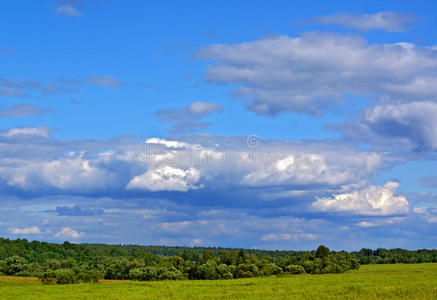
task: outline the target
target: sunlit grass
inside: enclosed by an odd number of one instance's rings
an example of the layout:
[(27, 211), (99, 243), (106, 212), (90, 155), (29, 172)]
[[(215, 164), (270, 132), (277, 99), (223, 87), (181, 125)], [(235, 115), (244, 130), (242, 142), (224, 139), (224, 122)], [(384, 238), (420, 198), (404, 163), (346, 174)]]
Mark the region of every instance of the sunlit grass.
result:
[(351, 271), (341, 274), (307, 275), (229, 280), (203, 281), (173, 281), (151, 282), (116, 281), (104, 280), (96, 284), (86, 284), (42, 286), (36, 278), (25, 278), (0, 276), (0, 299), (437, 299), (437, 264), (425, 264), (367, 265), (356, 271)]

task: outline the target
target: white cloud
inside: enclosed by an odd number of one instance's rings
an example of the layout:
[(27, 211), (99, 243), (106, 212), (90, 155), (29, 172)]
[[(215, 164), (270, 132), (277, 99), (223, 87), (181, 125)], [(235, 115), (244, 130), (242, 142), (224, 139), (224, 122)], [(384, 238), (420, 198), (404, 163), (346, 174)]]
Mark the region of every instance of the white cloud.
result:
[(69, 4), (64, 4), (66, 5), (59, 5), (56, 9), (56, 13), (62, 15), (66, 15), (72, 17), (80, 17), (82, 14), (77, 8)]
[(349, 178), (344, 178), (344, 174), (338, 173), (333, 176), (328, 168), (324, 159), (322, 156), (314, 154), (303, 154), (299, 155), (290, 155), (273, 163), (265, 169), (259, 169), (250, 173), (244, 177), (242, 183), (256, 186), (261, 185), (280, 185), (288, 183), (293, 183), (298, 184), (310, 182), (324, 182), (334, 180), (338, 183), (343, 181)]
[(19, 235), (26, 235), (39, 234), (41, 233), (39, 227), (35, 226), (31, 227), (25, 228), (12, 228), (11, 230), (12, 234)]
[(194, 115), (203, 117), (211, 114), (215, 112), (219, 112), (223, 111), (223, 110), (220, 104), (216, 103), (206, 102), (193, 102), (187, 107), (187, 111)]
[(415, 18), (412, 14), (404, 13), (398, 13), (390, 11), (386, 11), (384, 12), (380, 12), (373, 14), (355, 14), (343, 13), (320, 17), (315, 19), (317, 21), (323, 24), (335, 24), (350, 28), (357, 29), (362, 31), (377, 30), (384, 30), (390, 32), (398, 32), (406, 30), (404, 24), (414, 20)]
[(85, 234), (83, 233), (79, 233), (79, 232), (68, 227), (63, 227), (59, 232), (55, 233), (55, 237), (63, 239), (74, 239), (72, 240), (78, 239)]
[[(94, 162), (78, 157), (71, 158), (62, 158), (55, 160), (44, 162), (34, 162), (18, 168), (6, 169), (9, 174), (8, 185), (30, 190), (43, 186), (47, 186), (63, 190), (81, 191), (101, 189), (107, 187), (114, 181), (115, 175), (111, 172), (97, 166), (93, 166)], [(2, 169), (0, 166), (0, 173)]]
[(398, 138), (405, 139), (420, 149), (437, 149), (437, 124), (435, 121), (437, 118), (437, 104), (430, 102), (415, 102), (405, 104), (376, 106), (366, 111), (362, 120), (357, 125), (361, 127), (361, 131), (382, 136), (385, 138)]
[(107, 141), (57, 140), (50, 136), (49, 131), (38, 128), (19, 128), (0, 133), (0, 182), (5, 189), (49, 195), (61, 192), (85, 195), (98, 192), (107, 195), (115, 193), (126, 193), (126, 189), (148, 192), (153, 191), (180, 191), (186, 192), (197, 189), (213, 189), (222, 192), (233, 187), (237, 192), (254, 187), (274, 187), (274, 190), (262, 190), (256, 195), (260, 199), (268, 200), (267, 193), (273, 197), (299, 198), (313, 196), (309, 194), (323, 191), (334, 192), (342, 192), (352, 185), (361, 186), (365, 184), (369, 177), (379, 170), (385, 161), (384, 157), (374, 152), (358, 150), (342, 143), (318, 142), (262, 141), (255, 150), (247, 145), (247, 137), (223, 137), (204, 135), (169, 140), (157, 138), (149, 138), (142, 144), (127, 140)]
[[(358, 180), (361, 174), (374, 172), (380, 168), (383, 159), (375, 153), (355, 153), (355, 158), (345, 153), (345, 156), (341, 157), (339, 148), (335, 154), (329, 151), (321, 153), (305, 151), (300, 153), (288, 154), (283, 158), (279, 158), (267, 165), (259, 164), (257, 168), (243, 177), (241, 183), (245, 185), (254, 186), (286, 186), (314, 184), (326, 184), (335, 185), (348, 183), (355, 178)], [(294, 191), (287, 191), (284, 195), (289, 194)], [(269, 158), (267, 155), (264, 160), (268, 162)]]
[(317, 236), (315, 234), (307, 233), (270, 233), (262, 236), (261, 235), (261, 240), (264, 241), (290, 241), (288, 240), (298, 241), (303, 239), (312, 240), (316, 239)]
[(357, 222), (357, 226), (367, 228), (374, 227), (378, 226), (378, 224), (373, 222), (363, 221), (358, 223)]
[(192, 167), (186, 170), (175, 168), (168, 166), (150, 170), (142, 175), (134, 177), (127, 186), (128, 189), (144, 189), (152, 191), (183, 191), (185, 192), (191, 189), (195, 189), (199, 188), (195, 184), (199, 181), (200, 175), (199, 171)]
[(333, 102), (344, 104), (349, 94), (364, 97), (370, 97), (377, 101), (396, 101), (400, 102), (423, 101), (435, 101), (437, 92), (437, 50), (430, 47), (420, 47), (407, 43), (385, 44), (368, 44), (364, 39), (348, 36), (320, 33), (313, 33), (294, 38), (286, 36), (230, 45), (220, 44), (205, 47), (197, 53), (197, 57), (215, 61), (206, 71), (207, 79), (211, 82), (234, 84), (238, 86), (234, 93), (236, 97), (247, 100), (247, 108), (260, 115), (273, 115), (287, 111), (317, 114)]
[(366, 215), (386, 215), (407, 214), (410, 210), (410, 206), (407, 200), (404, 196), (396, 196), (394, 195), (399, 185), (397, 182), (388, 182), (383, 186), (370, 186), (364, 189), (347, 193), (335, 195), (333, 198), (317, 198), (315, 202), (312, 205), (316, 210), (330, 212), (348, 212), (353, 214)]
[(172, 140), (168, 140), (159, 138), (150, 138), (146, 140), (146, 144), (156, 144), (163, 145), (168, 148), (183, 148), (188, 147), (188, 144), (186, 143)]
[(436, 209), (434, 209), (426, 207), (416, 207), (418, 208), (414, 208), (413, 211), (415, 214), (419, 215), (421, 219), (423, 219), (428, 223), (437, 223), (437, 218)]
[(13, 128), (6, 132), (0, 134), (9, 137), (19, 135), (31, 135), (35, 136), (48, 137), (51, 131), (51, 129), (46, 127), (24, 127), (20, 128)]

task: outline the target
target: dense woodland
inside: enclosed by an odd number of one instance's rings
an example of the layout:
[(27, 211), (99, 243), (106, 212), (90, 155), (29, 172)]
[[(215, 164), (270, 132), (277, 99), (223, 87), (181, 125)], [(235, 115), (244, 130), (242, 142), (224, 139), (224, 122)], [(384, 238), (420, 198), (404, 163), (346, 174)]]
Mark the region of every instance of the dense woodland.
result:
[(37, 276), (46, 284), (57, 284), (97, 281), (102, 278), (106, 279), (155, 280), (206, 279), (227, 279), (262, 276), (293, 274), (304, 274), (341, 273), (351, 269), (358, 269), (360, 264), (375, 263), (379, 264), (437, 262), (437, 250), (424, 250), (411, 251), (400, 249), (363, 249), (358, 252), (340, 252), (330, 251), (326, 246), (319, 246), (317, 250), (311, 251), (278, 251), (233, 249), (223, 248), (200, 248), (122, 245), (84, 244), (73, 244), (66, 242), (62, 244), (58, 244), (34, 241), (30, 242), (24, 239), (11, 240), (0, 238), (0, 272), (6, 275), (25, 276)]

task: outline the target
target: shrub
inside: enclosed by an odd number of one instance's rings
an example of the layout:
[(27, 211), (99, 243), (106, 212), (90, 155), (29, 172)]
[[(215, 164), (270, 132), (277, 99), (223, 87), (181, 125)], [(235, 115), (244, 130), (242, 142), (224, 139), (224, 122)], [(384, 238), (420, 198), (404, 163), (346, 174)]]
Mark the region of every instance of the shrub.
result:
[(55, 271), (55, 279), (56, 277), (57, 284), (69, 284), (78, 283), (79, 280), (73, 270), (69, 269), (60, 269)]
[(77, 275), (77, 279), (81, 282), (98, 282), (102, 277), (101, 273), (96, 270), (88, 270), (90, 271), (85, 270), (81, 270)]
[(23, 271), (25, 267), (26, 261), (26, 259), (22, 257), (18, 256), (11, 256), (13, 257), (8, 257), (4, 262), (4, 268), (3, 272), (8, 275), (15, 275), (15, 274)]
[(135, 280), (141, 281), (145, 281), (158, 280), (158, 270), (154, 267), (152, 267), (148, 266), (150, 267), (140, 268), (135, 268), (131, 270), (130, 269), (129, 275), (130, 279)]
[(282, 268), (273, 263), (269, 263), (265, 265), (264, 265), (261, 270), (261, 275), (266, 276), (275, 275), (279, 275), (283, 272)]
[(253, 277), (260, 276), (260, 273), (257, 266), (253, 264), (239, 264), (236, 271), (236, 276), (234, 277), (238, 278)]
[(182, 273), (177, 269), (173, 267), (163, 267), (158, 270), (158, 279), (161, 280), (179, 280), (183, 278)]
[(225, 264), (220, 264), (217, 268), (217, 272), (219, 276), (220, 279), (232, 279), (233, 277), (233, 275), (229, 267)]
[(297, 265), (289, 265), (285, 268), (285, 272), (293, 274), (305, 274), (306, 272), (303, 266)]

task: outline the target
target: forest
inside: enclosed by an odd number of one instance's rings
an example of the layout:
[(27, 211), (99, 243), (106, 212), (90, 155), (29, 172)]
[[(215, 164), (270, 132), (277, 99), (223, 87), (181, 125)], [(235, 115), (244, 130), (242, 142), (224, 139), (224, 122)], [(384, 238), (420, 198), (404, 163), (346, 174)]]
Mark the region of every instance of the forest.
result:
[(30, 242), (25, 239), (12, 240), (0, 238), (0, 274), (31, 277), (39, 277), (44, 284), (63, 284), (83, 282), (96, 282), (100, 279), (113, 279), (147, 281), (157, 280), (208, 279), (229, 279), (276, 275), (340, 273), (353, 269), (358, 269), (361, 264), (383, 264), (437, 262), (437, 250), (420, 250), (412, 251), (401, 249), (362, 249), (358, 252), (332, 251), (322, 245), (312, 251), (274, 251), (251, 249), (168, 247), (158, 246), (115, 245), (95, 244), (74, 244), (67, 242), (59, 244), (35, 241)]

